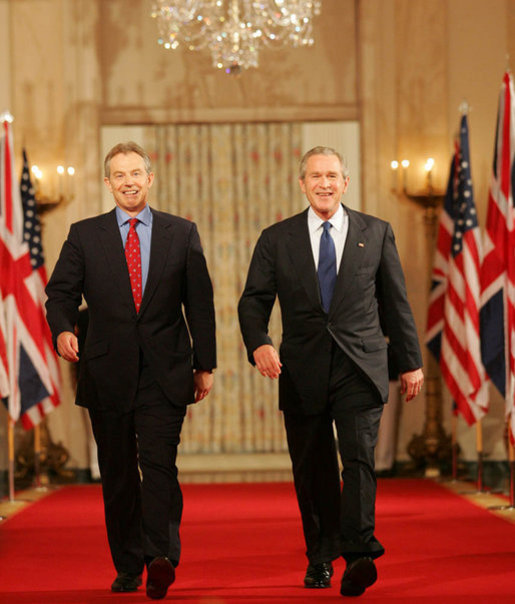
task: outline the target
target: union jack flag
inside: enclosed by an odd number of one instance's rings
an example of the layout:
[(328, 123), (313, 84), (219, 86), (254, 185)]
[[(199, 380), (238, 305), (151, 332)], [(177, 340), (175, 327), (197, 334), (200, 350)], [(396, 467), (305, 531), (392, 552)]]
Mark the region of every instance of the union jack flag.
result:
[(474, 200), (471, 176), (467, 116), (463, 114), (451, 164), (450, 175), (444, 205), (440, 217), (427, 323), (426, 344), (439, 362), (443, 378), (455, 402), (455, 409), (461, 413), (470, 426), (486, 413), (488, 405), (488, 384), (481, 358), (479, 319), (480, 295), (481, 239)]
[(46, 365), (48, 369), (53, 393), (36, 404), (29, 407), (21, 418), (23, 426), (28, 429), (38, 424), (42, 418), (60, 404), (60, 387), (61, 379), (57, 355), (54, 348), (50, 329), (46, 320), (45, 307), (46, 296), (45, 289), (48, 280), (45, 266), (41, 235), (41, 227), (26, 153), (24, 149), (23, 154), (23, 166), (20, 184), (20, 188), (24, 219), (24, 240), (29, 246), (31, 264), (33, 273), (32, 275), (37, 298), (39, 317), (41, 323)]
[(489, 195), (486, 230), (484, 240), (484, 259), (481, 272), (481, 333), (483, 362), (490, 379), (506, 400), (506, 417), (508, 421), (511, 441), (515, 443), (515, 229), (514, 188), (515, 182), (514, 164), (515, 144), (515, 106), (513, 81), (510, 72), (505, 72), (500, 90), (492, 177)]
[[(8, 411), (13, 421), (17, 421), (21, 415), (24, 426), (28, 428), (37, 423), (46, 409), (44, 400), (51, 397), (56, 405), (58, 401), (58, 390), (54, 388), (48, 365), (47, 356), (48, 351), (44, 325), (44, 317), (39, 285), (37, 281), (38, 271), (33, 269), (29, 245), (24, 236), (24, 217), (20, 194), (15, 178), (12, 135), (10, 121), (6, 119), (2, 123), (2, 135), (0, 141), (0, 173), (1, 189), (0, 212), (0, 290), (5, 316), (5, 334), (7, 366), (9, 384)], [(40, 413), (28, 412), (37, 404), (40, 408)]]

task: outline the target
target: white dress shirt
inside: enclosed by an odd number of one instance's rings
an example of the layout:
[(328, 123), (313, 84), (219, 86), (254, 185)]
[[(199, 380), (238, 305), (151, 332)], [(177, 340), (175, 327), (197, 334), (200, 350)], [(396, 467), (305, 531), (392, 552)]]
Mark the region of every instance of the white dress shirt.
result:
[[(338, 273), (348, 230), (349, 221), (347, 213), (344, 210), (341, 204), (336, 212), (329, 220), (332, 226), (329, 232), (334, 241), (336, 254), (337, 268)], [(308, 226), (313, 255), (315, 264), (315, 268), (318, 268), (320, 240), (323, 230), (323, 224), (325, 221), (318, 216), (311, 206), (308, 211)]]

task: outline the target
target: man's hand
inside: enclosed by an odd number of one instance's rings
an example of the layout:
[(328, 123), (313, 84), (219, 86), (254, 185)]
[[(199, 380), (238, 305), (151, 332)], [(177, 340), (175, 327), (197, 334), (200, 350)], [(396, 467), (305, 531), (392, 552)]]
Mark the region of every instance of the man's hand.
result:
[(198, 370), (194, 372), (194, 382), (195, 402), (198, 402), (206, 397), (210, 391), (213, 385), (214, 379), (213, 372)]
[(405, 372), (400, 375), (401, 387), (401, 395), (406, 393), (406, 402), (411, 400), (418, 395), (421, 389), (424, 382), (424, 378), (423, 374), (422, 369), (416, 369), (416, 370)]
[(273, 346), (266, 344), (257, 348), (253, 353), (253, 357), (257, 368), (263, 376), (275, 379), (280, 375), (282, 365), (279, 359), (279, 355)]
[(79, 349), (78, 344), (78, 340), (74, 333), (66, 331), (59, 333), (57, 340), (57, 348), (59, 353), (61, 357), (70, 362), (77, 362), (79, 359), (78, 355)]

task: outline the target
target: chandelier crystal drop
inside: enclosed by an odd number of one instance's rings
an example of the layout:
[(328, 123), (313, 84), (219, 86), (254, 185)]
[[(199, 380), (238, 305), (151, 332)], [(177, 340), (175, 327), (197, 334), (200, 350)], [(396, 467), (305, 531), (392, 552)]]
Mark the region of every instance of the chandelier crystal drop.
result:
[(192, 50), (207, 49), (211, 53), (214, 66), (231, 74), (237, 74), (250, 67), (258, 67), (259, 50), (263, 47), (293, 46), (294, 48), (313, 45), (312, 28), (312, 18), (321, 12), (321, 0), (154, 0), (152, 8), (151, 16), (157, 20), (159, 33), (158, 43), (168, 49), (175, 49), (182, 46)]

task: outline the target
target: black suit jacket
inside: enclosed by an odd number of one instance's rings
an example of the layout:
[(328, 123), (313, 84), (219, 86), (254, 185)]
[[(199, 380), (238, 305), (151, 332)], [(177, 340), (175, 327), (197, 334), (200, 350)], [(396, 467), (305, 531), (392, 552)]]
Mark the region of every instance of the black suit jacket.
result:
[(78, 309), (83, 295), (88, 305), (89, 323), (86, 341), (81, 355), (76, 404), (91, 408), (111, 408), (121, 411), (128, 410), (136, 392), (141, 349), (153, 375), (170, 401), (177, 406), (193, 402), (193, 369), (211, 370), (216, 366), (215, 323), (212, 287), (195, 223), (154, 209), (148, 277), (139, 314), (135, 309), (122, 241), (114, 210), (108, 213), (73, 224), (47, 287), (47, 317), (54, 339), (63, 331), (74, 331), (78, 318)]
[(253, 351), (260, 346), (272, 343), (268, 333), (269, 316), (277, 294), (281, 309), (283, 332), (280, 354), (283, 369), (279, 378), (281, 409), (309, 414), (323, 409), (327, 402), (331, 352), (334, 341), (371, 380), (378, 390), (383, 401), (387, 401), (388, 387), (387, 333), (392, 353), (400, 372), (420, 368), (422, 363), (415, 325), (407, 298), (403, 273), (390, 224), (377, 218), (345, 208), (349, 216), (349, 228), (331, 306), (327, 315), (322, 308), (317, 277), (308, 230), (307, 210), (265, 229), (258, 240), (250, 266), (245, 288), (239, 303), (240, 324), (249, 359), (253, 363)]

